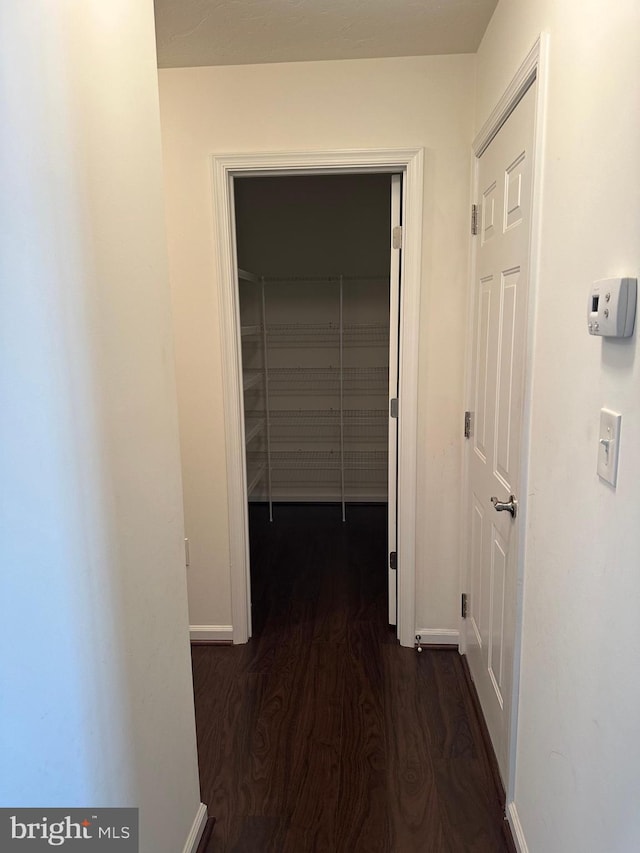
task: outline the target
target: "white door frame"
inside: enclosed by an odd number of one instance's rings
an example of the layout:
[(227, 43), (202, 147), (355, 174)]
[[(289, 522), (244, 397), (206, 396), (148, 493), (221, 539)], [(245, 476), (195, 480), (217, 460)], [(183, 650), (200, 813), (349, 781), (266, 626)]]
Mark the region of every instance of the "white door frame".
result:
[(423, 216), (423, 148), (291, 153), (222, 154), (212, 156), (213, 208), (217, 260), (223, 383), (230, 555), (231, 599), (233, 643), (246, 643), (251, 633), (247, 488), (244, 441), (239, 309), (237, 291), (237, 263), (232, 181), (235, 176), (325, 175), (369, 173), (403, 173), (403, 248), (402, 255), (399, 354), (400, 373), (398, 435), (398, 636), (402, 646), (413, 646), (415, 637), (415, 560), (419, 317)]
[[(538, 38), (502, 96), (472, 143), (472, 200), (477, 203), (479, 166), (480, 157), (505, 123), (533, 81), (537, 80), (532, 171), (531, 226), (529, 253), (529, 277), (527, 331), (525, 347), (525, 368), (520, 467), (520, 492), (518, 496), (518, 513), (520, 521), (517, 555), (517, 589), (515, 638), (508, 757), (508, 777), (505, 781), (507, 808), (510, 820), (515, 790), (515, 772), (522, 635), (522, 617), (525, 571), (525, 550), (527, 527), (528, 475), (531, 423), (533, 350), (536, 300), (539, 270), (540, 221), (542, 206), (542, 172), (546, 102), (548, 35), (543, 33)], [(475, 301), (476, 242), (472, 239), (471, 250), (465, 397), (468, 408), (472, 408), (473, 349), (473, 324)], [(464, 459), (462, 516), (465, 520), (460, 574), (461, 592), (467, 591), (468, 567), (470, 548), (467, 523), (469, 459), (470, 447), (466, 445)], [(464, 622), (461, 617), (460, 632), (460, 652), (466, 654), (466, 634)]]

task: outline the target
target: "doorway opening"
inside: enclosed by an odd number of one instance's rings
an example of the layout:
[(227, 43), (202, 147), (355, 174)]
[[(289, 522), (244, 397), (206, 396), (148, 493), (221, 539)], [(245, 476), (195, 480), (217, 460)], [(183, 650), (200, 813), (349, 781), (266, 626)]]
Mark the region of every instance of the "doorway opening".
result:
[[(414, 646), (416, 463), (420, 268), (422, 220), (423, 154), (420, 149), (396, 151), (383, 150), (297, 154), (222, 155), (212, 157), (214, 206), (219, 268), (219, 290), (224, 371), (223, 375), (230, 547), (233, 643), (244, 643), (251, 635), (251, 598), (248, 508), (249, 484), (245, 441), (254, 424), (245, 431), (241, 316), (235, 209), (236, 184), (243, 178), (283, 178), (287, 176), (355, 176), (359, 175), (402, 176), (402, 192), (398, 194), (398, 216), (402, 210), (402, 233), (398, 235), (398, 291), (402, 296), (398, 309), (398, 343), (395, 352), (398, 359), (397, 478), (398, 519), (396, 557), (393, 562), (397, 580), (397, 632), (402, 646)], [(260, 282), (268, 277), (260, 269), (247, 271)], [(287, 234), (277, 234), (277, 240), (286, 242)]]
[[(393, 246), (393, 229), (400, 227), (401, 175), (379, 174), (236, 177), (233, 184), (238, 277), (238, 299), (243, 389), (244, 433), (250, 552), (250, 574), (252, 618), (261, 604), (253, 589), (265, 587), (265, 578), (257, 575), (265, 559), (254, 560), (258, 529), (266, 512), (271, 523), (285, 524), (292, 516), (298, 525), (321, 524), (327, 510), (319, 511), (319, 505), (331, 507), (344, 524), (350, 522), (356, 504), (360, 513), (383, 518), (388, 528), (387, 548), (382, 538), (374, 562), (388, 589), (388, 622), (396, 625), (396, 528), (397, 422), (388, 402), (398, 398), (398, 320), (401, 245)], [(283, 509), (288, 504), (298, 507), (293, 515)]]

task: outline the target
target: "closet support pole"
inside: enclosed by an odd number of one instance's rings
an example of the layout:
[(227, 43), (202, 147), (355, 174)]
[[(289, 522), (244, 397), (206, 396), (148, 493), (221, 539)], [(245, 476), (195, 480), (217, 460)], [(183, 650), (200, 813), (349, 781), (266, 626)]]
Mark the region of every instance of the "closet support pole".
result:
[(270, 409), (269, 388), (269, 373), (266, 313), (265, 280), (264, 276), (261, 279), (262, 330), (263, 346), (264, 380), (265, 410), (266, 444), (267, 484), (269, 509), (269, 521), (273, 522), (272, 482), (271, 449)]
[(340, 454), (341, 488), (342, 522), (346, 522), (345, 487), (345, 469), (344, 446), (344, 376), (343, 353), (343, 275), (340, 276), (339, 300), (339, 363), (340, 385)]

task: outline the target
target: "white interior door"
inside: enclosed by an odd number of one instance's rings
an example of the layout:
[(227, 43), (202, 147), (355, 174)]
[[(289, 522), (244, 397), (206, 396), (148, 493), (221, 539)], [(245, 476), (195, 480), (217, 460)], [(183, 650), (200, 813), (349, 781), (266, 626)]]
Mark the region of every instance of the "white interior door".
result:
[(398, 394), (398, 364), (399, 308), (401, 261), (401, 225), (402, 175), (391, 175), (391, 241), (389, 337), (389, 400), (388, 459), (388, 536), (389, 556), (388, 581), (389, 625), (397, 625), (397, 478), (398, 416), (397, 402), (392, 407), (391, 400), (397, 401)]
[[(505, 785), (508, 781), (508, 749), (511, 718), (516, 611), (517, 551), (520, 521), (516, 511), (519, 488), (529, 272), (532, 168), (536, 86), (534, 82), (479, 159), (479, 228), (475, 271), (474, 346), (472, 382), (472, 433), (468, 459), (467, 512), (468, 571), (466, 636), (468, 660)], [(512, 500), (516, 508), (514, 517), (509, 509)]]

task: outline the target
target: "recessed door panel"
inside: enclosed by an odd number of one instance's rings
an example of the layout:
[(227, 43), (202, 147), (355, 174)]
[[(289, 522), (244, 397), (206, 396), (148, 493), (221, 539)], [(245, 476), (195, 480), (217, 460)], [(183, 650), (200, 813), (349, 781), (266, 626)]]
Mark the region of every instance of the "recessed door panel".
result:
[(475, 449), (483, 461), (486, 460), (487, 402), (487, 390), (489, 378), (489, 348), (491, 312), (491, 293), (492, 277), (488, 277), (481, 281), (480, 290), (480, 302), (477, 319), (477, 329), (476, 338), (477, 342), (476, 359), (476, 388), (475, 403), (476, 423), (474, 433), (474, 443)]
[(484, 544), (483, 539), (484, 511), (480, 501), (475, 498), (473, 504), (472, 509), (471, 528), (470, 557), (473, 566), (471, 594), (468, 604), (469, 614), (479, 647), (483, 647), (482, 628), (486, 621), (483, 617), (483, 606), (486, 607), (487, 596), (483, 594), (483, 581), (481, 568), (482, 564)]
[(491, 556), (491, 639), (489, 661), (489, 672), (498, 703), (503, 707), (504, 702), (502, 693), (503, 681), (504, 623), (505, 589), (507, 562), (507, 549), (494, 525), (492, 529)]
[(488, 242), (494, 236), (496, 228), (496, 201), (497, 183), (494, 179), (483, 193), (481, 209), (481, 239), (482, 243)]
[(496, 384), (496, 444), (495, 451), (496, 473), (507, 492), (511, 489), (511, 473), (517, 460), (513, 459), (511, 435), (514, 419), (517, 414), (513, 410), (514, 350), (516, 345), (517, 285), (520, 271), (516, 268), (501, 275), (500, 320)]
[(504, 229), (506, 230), (522, 223), (523, 219), (522, 199), (523, 185), (523, 167), (526, 156), (526, 152), (521, 152), (512, 164), (508, 166), (505, 172), (505, 195), (504, 218)]

